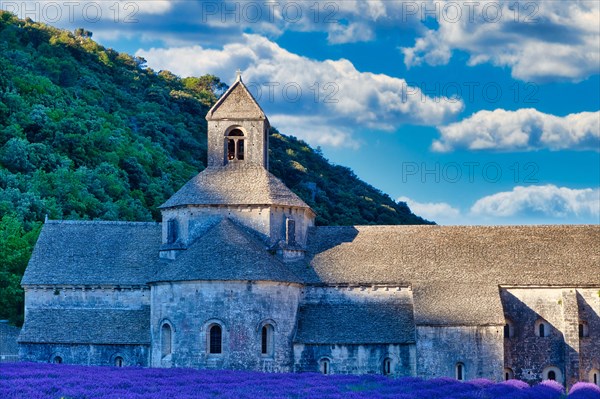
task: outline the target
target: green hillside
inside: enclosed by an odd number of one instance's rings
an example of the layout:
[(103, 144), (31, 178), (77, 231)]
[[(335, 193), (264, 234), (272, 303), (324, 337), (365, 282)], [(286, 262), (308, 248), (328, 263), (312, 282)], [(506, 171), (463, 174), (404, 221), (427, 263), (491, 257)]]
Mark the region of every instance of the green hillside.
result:
[[(0, 12), (0, 319), (8, 318), (18, 323), (22, 317), (22, 293), (19, 282), (46, 214), (50, 219), (160, 220), (158, 207), (189, 179), (206, 166), (206, 112), (227, 86), (214, 76), (182, 79), (167, 71), (158, 72), (146, 67), (145, 60), (102, 47), (93, 41), (91, 32), (80, 29), (73, 33), (28, 20), (20, 20), (11, 14)], [(414, 215), (404, 203), (395, 203), (390, 197), (358, 179), (350, 169), (330, 164), (320, 153), (298, 139), (281, 134), (274, 129), (271, 135), (271, 170), (318, 213), (317, 223), (321, 225), (379, 224), (420, 224), (428, 222)]]

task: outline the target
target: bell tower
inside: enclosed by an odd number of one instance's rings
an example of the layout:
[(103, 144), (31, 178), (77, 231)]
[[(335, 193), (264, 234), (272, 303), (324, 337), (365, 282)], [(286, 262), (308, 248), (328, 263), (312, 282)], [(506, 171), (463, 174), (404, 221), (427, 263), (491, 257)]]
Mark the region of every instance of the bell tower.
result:
[(268, 138), (269, 122), (263, 111), (242, 81), (241, 73), (238, 69), (236, 81), (208, 112), (206, 118), (208, 125), (208, 168), (221, 167), (232, 163), (241, 166), (246, 164), (259, 165), (268, 170)]
[(175, 259), (177, 254), (187, 250), (219, 220), (228, 219), (245, 229), (251, 230), (267, 246), (287, 260), (293, 260), (303, 256), (309, 227), (314, 226), (315, 213), (305, 202), (268, 171), (268, 142), (269, 122), (263, 111), (242, 81), (241, 74), (238, 70), (237, 79), (209, 111), (206, 117), (208, 124), (208, 166), (193, 178), (160, 207), (163, 218), (163, 230), (160, 256), (165, 259)]

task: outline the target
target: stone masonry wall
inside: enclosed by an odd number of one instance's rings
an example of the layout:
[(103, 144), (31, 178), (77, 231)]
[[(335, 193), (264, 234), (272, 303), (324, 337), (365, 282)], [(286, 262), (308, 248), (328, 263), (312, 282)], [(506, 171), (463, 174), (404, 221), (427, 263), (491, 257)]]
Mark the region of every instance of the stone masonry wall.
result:
[[(163, 283), (152, 286), (151, 332), (152, 336), (152, 367), (190, 367), (224, 369), (238, 369), (280, 372), (292, 372), (292, 343), (301, 288), (297, 285), (271, 282), (216, 282), (199, 282)], [(214, 323), (221, 325), (223, 332), (223, 354), (208, 354), (208, 327)], [(261, 329), (263, 324), (268, 322), (274, 326), (274, 356), (266, 357), (261, 354)], [(166, 322), (172, 326), (172, 354), (163, 358), (161, 353), (160, 328)]]
[(123, 366), (140, 366), (144, 367), (149, 365), (149, 347), (145, 345), (88, 345), (66, 344), (29, 344), (20, 344), (19, 349), (19, 354), (21, 361), (36, 362), (54, 362), (55, 357), (59, 356), (65, 364), (93, 365), (98, 366), (115, 366), (115, 359), (120, 356), (123, 360)]
[(579, 379), (583, 381), (593, 382), (592, 372), (596, 373), (597, 377), (597, 384), (600, 384), (600, 287), (591, 289), (577, 289), (576, 291), (580, 322), (587, 323), (588, 336), (580, 338), (580, 360), (579, 364), (580, 368), (580, 375)]
[[(184, 244), (189, 245), (204, 232), (207, 224), (211, 222), (211, 217), (228, 217), (255, 231), (265, 239), (268, 239), (270, 231), (270, 208), (265, 206), (191, 206), (184, 209), (168, 209), (163, 211), (163, 220), (166, 221), (172, 218), (176, 218), (178, 222), (179, 235)], [(162, 242), (167, 242), (167, 223), (163, 223)]]
[[(302, 245), (306, 245), (306, 234), (308, 227), (313, 226), (313, 221), (309, 216), (307, 210), (293, 207), (261, 206), (191, 206), (184, 209), (171, 209), (163, 211), (163, 220), (168, 220), (175, 217), (178, 222), (179, 233), (183, 242), (187, 245), (191, 244), (198, 237), (203, 234), (205, 228), (211, 217), (228, 217), (256, 232), (267, 242), (273, 244), (279, 240), (285, 240), (285, 217), (292, 217), (296, 222), (296, 242)], [(163, 223), (162, 240), (164, 244), (167, 240), (167, 223)]]
[[(561, 372), (556, 376), (560, 383), (565, 383), (565, 377), (570, 374), (567, 368), (567, 360), (572, 359), (571, 352), (577, 352), (579, 348), (570, 346), (574, 344), (572, 336), (573, 331), (577, 326), (574, 316), (569, 316), (569, 312), (578, 312), (573, 303), (574, 290), (570, 290), (543, 288), (507, 288), (500, 291), (506, 319), (512, 326), (512, 336), (504, 339), (505, 343), (505, 367), (512, 369), (516, 378), (532, 383), (537, 383), (544, 379), (544, 371), (553, 366)], [(539, 337), (539, 322), (545, 322), (545, 337)], [(565, 345), (565, 332), (570, 334), (569, 345)], [(563, 311), (564, 306), (570, 307)]]
[(414, 344), (406, 345), (386, 344), (376, 345), (327, 345), (301, 344), (295, 343), (294, 348), (294, 372), (320, 372), (320, 361), (327, 358), (330, 363), (329, 374), (384, 374), (383, 364), (386, 358), (391, 359), (391, 376), (414, 376), (416, 372), (416, 352)]
[(403, 286), (373, 285), (369, 286), (357, 286), (342, 286), (338, 287), (328, 286), (306, 286), (303, 291), (304, 294), (303, 299), (303, 303), (324, 303), (335, 304), (340, 303), (345, 304), (354, 302), (358, 305), (362, 303), (375, 301), (380, 302), (394, 301), (396, 303), (402, 303), (413, 304), (412, 290), (409, 287)]
[[(294, 343), (294, 370), (301, 372), (320, 372), (320, 360), (327, 358), (330, 362), (330, 374), (363, 374), (368, 373), (383, 374), (383, 363), (386, 358), (391, 358), (391, 374), (395, 376), (416, 376), (416, 349), (414, 344), (399, 345), (395, 344), (380, 344), (358, 345), (346, 344), (324, 345)], [(302, 302), (308, 304), (353, 304), (357, 306), (368, 303), (382, 303), (413, 304), (412, 290), (408, 287), (379, 285), (363, 286), (334, 286), (308, 286), (304, 288)]]
[(417, 326), (417, 376), (424, 378), (439, 377), (456, 378), (456, 365), (461, 362), (464, 366), (464, 379), (486, 378), (492, 380), (498, 381), (502, 379), (503, 361), (503, 344), (502, 340), (503, 328), (499, 326)]
[(72, 286), (46, 286), (42, 288), (34, 287), (25, 287), (25, 309), (38, 308), (94, 308), (139, 309), (150, 304), (150, 291), (149, 287), (138, 287), (134, 288), (118, 287), (105, 288)]
[(267, 142), (268, 138), (264, 131), (265, 122), (260, 120), (213, 120), (208, 122), (208, 127), (209, 131), (208, 138), (208, 166), (220, 166), (224, 165), (228, 162), (226, 158), (226, 133), (233, 128), (238, 128), (243, 131), (245, 136), (244, 149), (244, 162), (258, 164), (268, 168), (268, 159)]
[(309, 211), (301, 208), (281, 207), (275, 207), (277, 206), (271, 208), (270, 221), (270, 239), (271, 243), (286, 239), (286, 218), (292, 218), (295, 222), (295, 233), (296, 243), (297, 243), (304, 247), (306, 246), (307, 234), (308, 228), (314, 226), (314, 218), (309, 217)]

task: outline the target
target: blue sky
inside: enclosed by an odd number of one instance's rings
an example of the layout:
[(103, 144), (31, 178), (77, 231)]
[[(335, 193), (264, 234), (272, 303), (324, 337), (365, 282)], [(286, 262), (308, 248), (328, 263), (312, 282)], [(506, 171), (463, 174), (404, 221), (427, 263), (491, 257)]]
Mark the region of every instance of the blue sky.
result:
[(0, 2), (1, 8), (67, 29), (85, 27), (100, 44), (143, 57), (154, 70), (167, 69), (181, 76), (215, 74), (231, 84), (238, 68), (274, 126), (284, 133), (294, 135), (322, 148), (324, 155), (333, 162), (351, 167), (359, 177), (397, 199), (406, 201), (416, 213), (442, 224), (513, 224), (600, 223), (600, 3), (596, 1), (396, 1), (392, 0), (296, 1), (183, 1)]

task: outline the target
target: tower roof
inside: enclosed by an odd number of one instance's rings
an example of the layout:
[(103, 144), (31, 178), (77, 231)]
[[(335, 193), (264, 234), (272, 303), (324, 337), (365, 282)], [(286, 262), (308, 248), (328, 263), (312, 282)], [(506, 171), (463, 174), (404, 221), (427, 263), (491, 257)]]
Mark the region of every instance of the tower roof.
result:
[(243, 82), (239, 73), (236, 82), (226, 91), (209, 111), (206, 116), (207, 120), (227, 119), (236, 120), (268, 120), (264, 112)]
[(276, 205), (288, 207), (295, 207), (310, 208), (307, 204), (262, 166), (250, 164), (235, 164), (231, 163), (221, 167), (209, 167), (194, 177), (160, 207), (167, 208), (190, 205)]

